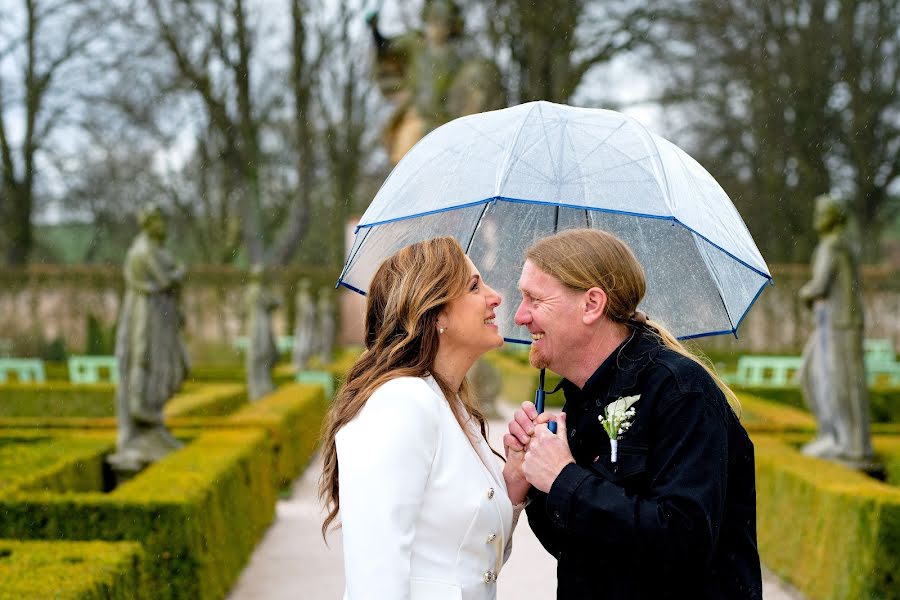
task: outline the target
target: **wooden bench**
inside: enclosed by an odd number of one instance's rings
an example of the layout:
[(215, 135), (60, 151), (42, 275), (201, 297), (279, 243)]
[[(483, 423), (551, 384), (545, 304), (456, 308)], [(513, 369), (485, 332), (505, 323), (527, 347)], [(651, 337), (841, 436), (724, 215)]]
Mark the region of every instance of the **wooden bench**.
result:
[[(70, 356), (68, 360), (69, 381), (76, 384), (92, 384), (102, 382), (109, 382), (115, 384), (119, 383), (119, 373), (117, 360), (115, 356)], [(102, 377), (105, 372), (107, 377)]]
[(0, 383), (7, 383), (9, 380), (9, 374), (15, 374), (19, 383), (46, 383), (46, 378), (43, 361), (39, 359), (0, 358)]

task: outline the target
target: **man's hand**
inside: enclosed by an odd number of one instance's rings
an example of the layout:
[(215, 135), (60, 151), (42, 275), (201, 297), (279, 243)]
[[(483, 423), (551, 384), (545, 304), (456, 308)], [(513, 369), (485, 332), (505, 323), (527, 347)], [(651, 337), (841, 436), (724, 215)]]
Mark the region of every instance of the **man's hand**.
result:
[(535, 433), (530, 442), (522, 464), (522, 470), (527, 481), (532, 485), (543, 492), (548, 493), (554, 481), (565, 466), (575, 462), (567, 443), (566, 414), (561, 412), (557, 420), (558, 430), (556, 434), (550, 432), (546, 423), (552, 419), (552, 415), (544, 413), (538, 417), (535, 426)]

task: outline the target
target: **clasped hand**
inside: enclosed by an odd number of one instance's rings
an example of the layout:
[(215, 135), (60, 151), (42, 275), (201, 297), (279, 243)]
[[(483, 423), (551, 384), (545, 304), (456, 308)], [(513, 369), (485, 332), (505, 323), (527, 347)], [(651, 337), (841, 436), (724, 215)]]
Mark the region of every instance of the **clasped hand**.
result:
[[(565, 466), (575, 462), (568, 445), (565, 412), (555, 416), (547, 412), (538, 414), (532, 402), (523, 402), (522, 407), (516, 411), (508, 426), (509, 432), (503, 436), (507, 459), (506, 469), (511, 473), (509, 479), (519, 482), (525, 486), (531, 485), (545, 493), (549, 491), (556, 478)], [(548, 421), (556, 421), (558, 430), (555, 434), (549, 431)]]

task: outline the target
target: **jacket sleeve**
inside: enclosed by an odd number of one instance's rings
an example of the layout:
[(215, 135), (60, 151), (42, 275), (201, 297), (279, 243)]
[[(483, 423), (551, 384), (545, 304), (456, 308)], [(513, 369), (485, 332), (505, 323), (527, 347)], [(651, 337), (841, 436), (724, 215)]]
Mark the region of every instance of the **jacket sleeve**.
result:
[(528, 518), (529, 525), (535, 535), (547, 552), (558, 559), (559, 539), (562, 530), (554, 524), (549, 517), (547, 509), (547, 495), (533, 487), (529, 490), (528, 499), (528, 504), (525, 510)]
[(384, 384), (370, 398), (355, 419), (343, 427), (336, 436), (338, 463), (340, 513), (342, 528), (347, 600), (409, 599), (410, 595), (410, 561), (417, 517), (420, 513), (426, 483), (437, 448), (440, 443), (436, 397), (424, 381), (402, 378)]
[(725, 410), (730, 410), (725, 402), (709, 398), (708, 394), (693, 392), (675, 398), (663, 405), (655, 419), (657, 432), (652, 456), (647, 457), (651, 479), (646, 497), (629, 495), (624, 488), (610, 481), (594, 470), (573, 464), (567, 465), (554, 482), (546, 498), (545, 515), (558, 531), (571, 538), (596, 542), (609, 542), (618, 554), (633, 552), (635, 560), (649, 558), (674, 567), (685, 561), (706, 563), (711, 557), (723, 518), (728, 472), (728, 437)]

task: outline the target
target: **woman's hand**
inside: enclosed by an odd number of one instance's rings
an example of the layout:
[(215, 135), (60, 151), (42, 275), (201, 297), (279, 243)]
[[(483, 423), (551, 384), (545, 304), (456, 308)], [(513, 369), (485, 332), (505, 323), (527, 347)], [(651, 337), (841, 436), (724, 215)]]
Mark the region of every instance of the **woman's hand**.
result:
[(534, 431), (534, 425), (533, 421), (538, 415), (533, 402), (523, 402), (521, 408), (516, 411), (513, 420), (509, 421), (508, 432), (504, 436), (504, 448), (507, 461), (504, 467), (503, 473), (510, 499), (513, 504), (519, 504), (525, 501), (530, 486), (525, 477), (522, 467), (527, 449)]

